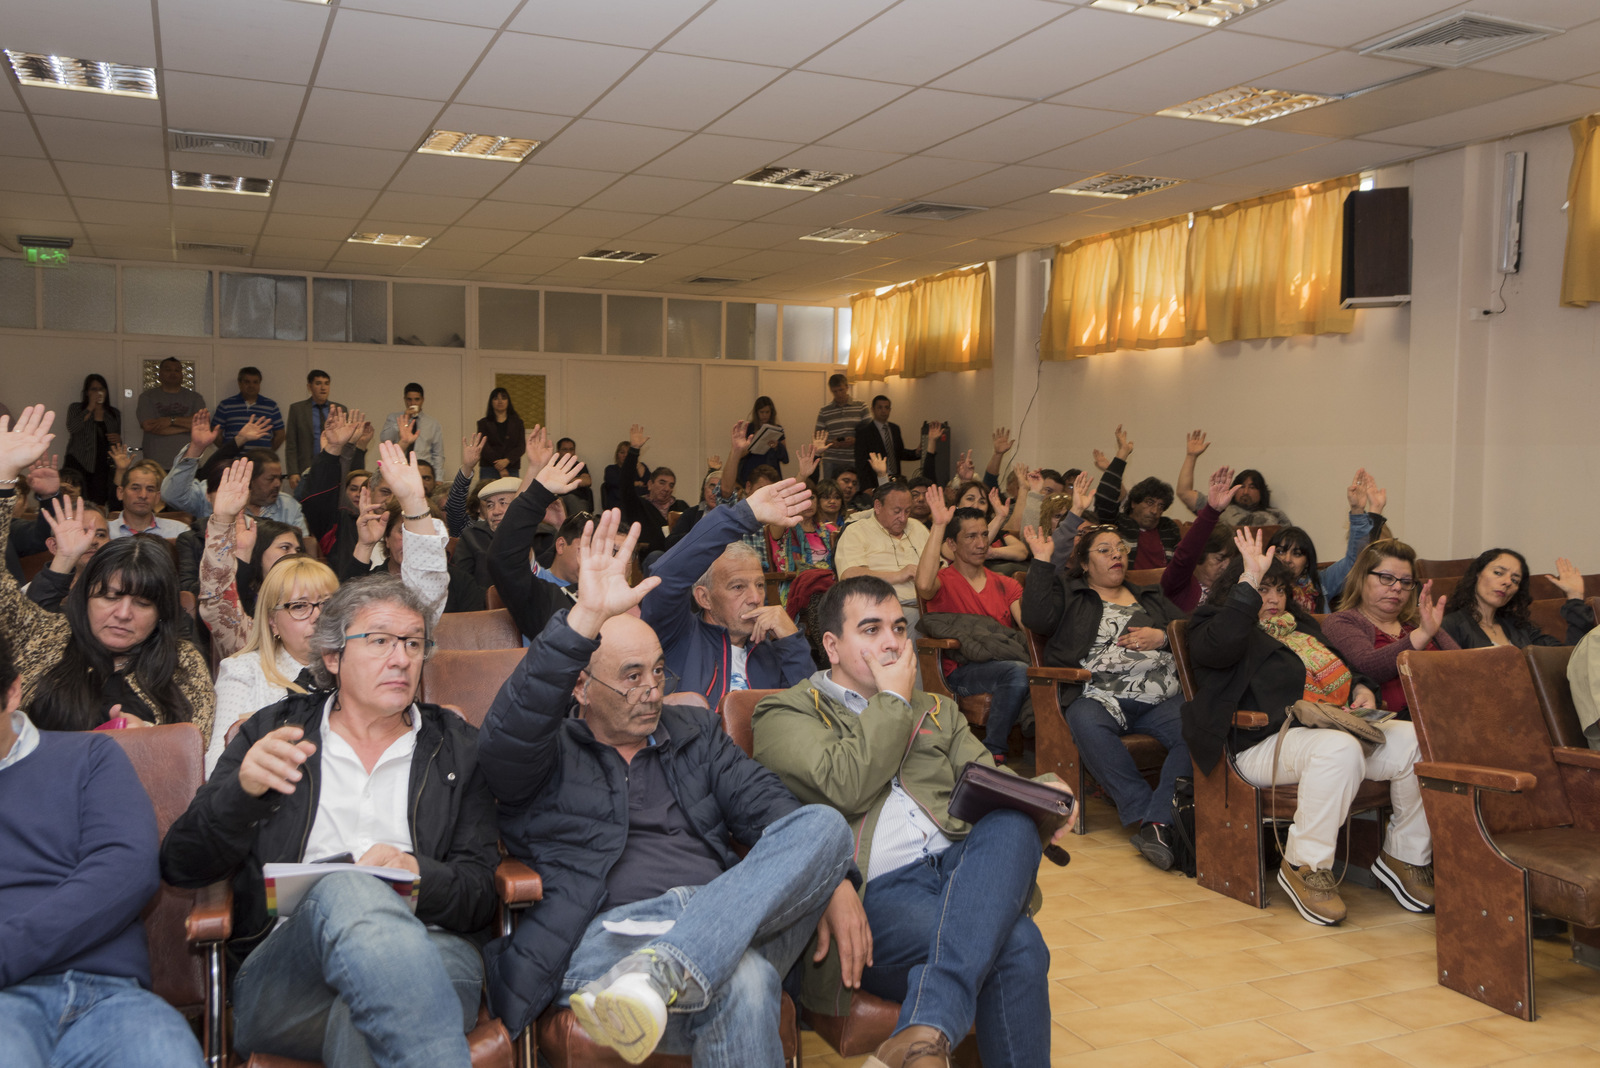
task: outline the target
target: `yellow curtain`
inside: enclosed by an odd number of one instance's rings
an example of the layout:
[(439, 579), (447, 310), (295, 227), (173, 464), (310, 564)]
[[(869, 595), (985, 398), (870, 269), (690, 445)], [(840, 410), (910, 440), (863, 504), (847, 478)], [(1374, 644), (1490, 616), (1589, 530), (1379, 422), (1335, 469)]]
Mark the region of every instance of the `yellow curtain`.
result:
[(1061, 360), (1119, 349), (1145, 349), (1185, 344), (1182, 294), (1188, 233), (1188, 217), (1179, 217), (1078, 241), (1059, 247), (1054, 258), (1051, 287), (1042, 328), (1041, 348), (1044, 358)]
[(1560, 300), (1561, 305), (1581, 307), (1600, 300), (1600, 113), (1575, 121), (1569, 128), (1573, 142), (1574, 156), (1569, 177), (1567, 218), (1568, 230)]
[(1354, 328), (1355, 310), (1340, 308), (1339, 292), (1342, 266), (1342, 208), (1345, 197), (1360, 184), (1354, 175), (1196, 213), (1189, 245), (1189, 273), (1185, 312), (1188, 343), (1206, 337), (1214, 342), (1323, 333), (1348, 333)]
[(849, 369), (851, 380), (881, 380), (890, 375), (913, 379), (941, 371), (961, 371), (988, 368), (992, 361), (992, 290), (987, 263), (917, 280), (880, 295), (870, 292), (852, 297), (851, 343)]

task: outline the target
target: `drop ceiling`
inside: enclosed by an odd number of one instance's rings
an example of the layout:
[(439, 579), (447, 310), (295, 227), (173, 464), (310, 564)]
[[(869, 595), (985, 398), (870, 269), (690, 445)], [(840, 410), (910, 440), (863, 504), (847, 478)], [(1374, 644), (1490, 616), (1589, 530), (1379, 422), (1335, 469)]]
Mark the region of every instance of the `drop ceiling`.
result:
[[(411, 0), (56, 0), (12, 6), (0, 31), (0, 47), (157, 68), (159, 101), (19, 86), (8, 68), (0, 92), (0, 243), (14, 250), (18, 233), (74, 237), (78, 256), (642, 291), (683, 291), (695, 275), (748, 280), (694, 292), (827, 303), (867, 288), (1600, 112), (1600, 5), (1591, 0), (1277, 0), (1213, 29), (1100, 10), (1076, 0)], [(1156, 116), (1159, 110), (1239, 84), (1338, 95), (1426, 69), (1358, 54), (1364, 46), (1465, 9), (1561, 29), (1545, 41), (1247, 129)], [(434, 129), (533, 139), (542, 143), (522, 164), (417, 154)], [(1122, 202), (1048, 192), (1105, 172), (1183, 179), (1183, 183)], [(857, 177), (819, 193), (731, 185), (734, 180), (768, 165), (849, 172)], [(275, 139), (267, 160), (173, 151), (167, 129)], [(171, 170), (273, 180), (271, 196), (250, 197), (169, 188)], [(987, 208), (950, 222), (883, 214), (916, 199)], [(835, 226), (895, 233), (865, 246), (802, 241), (803, 235)], [(422, 250), (347, 243), (356, 231), (428, 236)], [(639, 264), (578, 260), (595, 248), (657, 254)], [(244, 246), (242, 255), (179, 248), (187, 243)]]

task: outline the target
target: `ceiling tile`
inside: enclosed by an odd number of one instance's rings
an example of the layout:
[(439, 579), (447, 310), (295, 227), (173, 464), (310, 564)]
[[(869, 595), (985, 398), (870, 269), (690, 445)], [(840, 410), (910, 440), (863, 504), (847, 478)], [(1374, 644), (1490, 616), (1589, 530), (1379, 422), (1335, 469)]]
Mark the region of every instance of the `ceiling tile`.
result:
[(523, 255), (509, 254), (499, 256), (483, 266), (485, 270), (496, 271), (512, 274), (520, 274), (526, 277), (544, 273), (557, 268), (567, 261), (567, 257), (548, 255)]
[(161, 101), (148, 98), (125, 97), (73, 91), (47, 87), (19, 85), (17, 90), (24, 104), (33, 114), (97, 120), (132, 125), (161, 126)]
[(276, 209), (267, 219), (263, 229), (263, 234), (285, 238), (303, 238), (342, 241), (357, 229), (358, 218), (333, 218), (290, 214)]
[(1113, 220), (1099, 219), (1077, 215), (1022, 227), (995, 235), (999, 239), (1020, 241), (1039, 246), (1068, 242), (1119, 228), (1122, 224)]
[(724, 185), (677, 211), (676, 216), (692, 218), (743, 220), (755, 219), (792, 202), (793, 198), (823, 194), (807, 193), (744, 186)]
[(160, 203), (149, 203), (81, 197), (74, 197), (73, 206), (79, 218), (86, 223), (165, 227), (170, 219), (170, 207), (164, 200)]
[(783, 225), (760, 222), (751, 222), (736, 226), (705, 240), (705, 245), (752, 249), (764, 249), (798, 240), (808, 230), (792, 224)]
[(369, 210), (369, 217), (398, 220), (413, 224), (451, 224), (474, 205), (475, 201), (466, 198), (394, 192), (385, 192), (377, 199)]
[(124, 126), (113, 123), (38, 115), (35, 121), (49, 154), (57, 160), (71, 160), (100, 163), (114, 160), (121, 165), (159, 168), (165, 166), (164, 134), (159, 127)]
[(617, 211), (600, 211), (579, 208), (568, 212), (558, 219), (544, 226), (541, 233), (556, 235), (579, 235), (591, 238), (609, 239), (636, 229), (655, 217), (649, 214)]
[(581, 203), (622, 177), (620, 173), (544, 166), (526, 162), (509, 178), (492, 192), (491, 200), (522, 203), (572, 206)]
[[(492, 32), (481, 28), (375, 14), (339, 8), (316, 74), (319, 86), (442, 101), (450, 97), (492, 39)], [(426, 58), (426, 62), (412, 61), (406, 57)]]
[(1324, 55), (1328, 49), (1285, 41), (1216, 32), (1201, 37), (1053, 98), (1054, 102), (1148, 114), (1231, 86), (1253, 84), (1271, 73)]
[(326, 268), (326, 260), (308, 256), (257, 256), (251, 258), (250, 267), (266, 270), (304, 271), (320, 271)]
[(890, 4), (890, 0), (810, 0), (803, 4), (775, 4), (768, 0), (717, 0), (662, 45), (663, 50), (716, 58), (767, 63), (790, 67), (847, 34)]
[(571, 121), (570, 117), (458, 103), (448, 105), (436, 122), (440, 128), (458, 131), (547, 141)]
[[(209, 133), (226, 133), (285, 139), (291, 135), (307, 92), (303, 85), (278, 83), (169, 71), (164, 77), (167, 122), (172, 128)], [(285, 144), (275, 145), (275, 154), (281, 157)]]
[(652, 54), (589, 110), (589, 116), (685, 130), (697, 130), (778, 77), (782, 72), (779, 68), (662, 53)]
[(896, 201), (888, 198), (853, 195), (842, 191), (827, 191), (793, 201), (794, 202), (762, 217), (763, 223), (777, 223), (800, 227), (807, 231), (826, 226), (841, 225), (857, 217), (894, 206)]
[(587, 0), (580, 4), (554, 0), (530, 0), (510, 26), (517, 31), (588, 41), (647, 48), (654, 46), (706, 4), (704, 0), (656, 0), (643, 4), (627, 0)]
[(1598, 15), (1593, 5), (1583, 0), (1470, 0), (1465, 3), (1457, 3), (1449, 13), (1467, 10), (1488, 14), (1499, 15), (1550, 27), (1570, 29), (1589, 22)]
[(780, 130), (788, 140), (810, 142), (859, 118), (905, 93), (904, 87), (870, 81), (797, 71), (787, 74), (713, 124), (710, 132), (765, 138)]
[(524, 204), (500, 201), (482, 201), (458, 220), (458, 225), (523, 232), (533, 232), (566, 212), (567, 208), (559, 206)]
[(662, 217), (646, 223), (624, 236), (631, 242), (645, 241), (666, 242), (683, 244), (704, 241), (730, 228), (732, 224), (725, 220), (695, 219), (672, 217)]
[(38, 140), (28, 116), (19, 112), (0, 112), (0, 155), (24, 157), (43, 157), (45, 153)]
[(928, 198), (937, 201), (991, 207), (1046, 193), (1053, 188), (1089, 175), (1084, 172), (1064, 171), (1060, 169), (1014, 166), (996, 170), (984, 175), (933, 191)]
[(1385, 130), (1381, 137), (1407, 143), (1416, 138), (1439, 146), (1476, 141), (1483, 141), (1522, 130), (1576, 118), (1600, 110), (1600, 89), (1569, 85), (1555, 85), (1421, 122)]
[(235, 155), (176, 152), (169, 151), (167, 157), (168, 170), (189, 171), (236, 177), (275, 179), (280, 175), (284, 161), (274, 148), (277, 158), (265, 159), (251, 159)]
[(1368, 88), (1428, 68), (1347, 52), (1335, 52), (1278, 71), (1259, 79), (1259, 87), (1291, 90), (1336, 95)]
[(529, 236), (527, 232), (454, 226), (429, 243), (428, 250), (458, 250), (495, 254), (503, 253)]
[(317, 87), (310, 91), (296, 136), (298, 140), (369, 148), (413, 151), (431, 130), (433, 121), (442, 108), (436, 101), (344, 91)]
[(920, 89), (903, 96), (875, 112), (821, 139), (822, 144), (912, 154), (1020, 109), (1017, 101), (930, 89)]
[(481, 267), (494, 258), (493, 253), (465, 250), (438, 249), (431, 243), (406, 264), (409, 272), (432, 270), (473, 270)]
[(697, 133), (675, 147), (639, 167), (640, 173), (667, 177), (727, 182), (770, 164), (799, 147), (797, 143)]
[(407, 153), (309, 142), (295, 142), (282, 173), (285, 180), (377, 188), (383, 186), (407, 160)]
[(47, 4), (8, 4), (5, 14), (5, 45), (9, 48), (90, 60), (149, 66), (156, 64), (156, 51), (151, 7), (137, 0), (53, 0)]
[(329, 20), (336, 8), (300, 3), (241, 3), (219, 4), (212, 0), (161, 0), (159, 9), (163, 65), (165, 69), (302, 84), (311, 77)]
[(433, 0), (341, 0), (340, 10), (362, 10), (377, 13), (407, 16), (489, 28), (500, 28), (519, 6), (519, 0), (453, 0), (448, 4), (441, 5)]
[(488, 193), (514, 174), (517, 165), (500, 161), (466, 158), (452, 158), (429, 154), (412, 153), (388, 185), (390, 190), (400, 192), (480, 197)]
[(10, 79), (3, 79), (4, 88), (0, 90), (0, 111), (19, 111), (23, 110), (21, 102), (17, 95), (17, 88)]
[(51, 164), (47, 160), (18, 157), (0, 157), (0, 191), (57, 195), (64, 191)]
[(577, 115), (646, 55), (634, 49), (559, 40), (555, 38), (517, 33), (501, 34), (456, 97), (458, 102), (502, 108), (513, 102), (520, 102), (530, 110), (550, 114)]
[(541, 166), (582, 166), (588, 169), (627, 172), (681, 143), (686, 135), (680, 131), (589, 119), (580, 119), (573, 122), (536, 151), (535, 158)]
[(1159, 176), (1192, 179), (1204, 178), (1217, 172), (1269, 159), (1296, 151), (1328, 143), (1326, 138), (1261, 129), (1243, 129), (1220, 137), (1139, 161), (1140, 170)]
[(1210, 123), (1172, 118), (1150, 117), (1137, 120), (1032, 158), (1028, 162), (1033, 165), (1076, 170), (1102, 171), (1120, 169), (1146, 157), (1223, 136), (1229, 128)]
[(1261, 183), (1282, 188), (1311, 181), (1319, 181), (1368, 169), (1416, 155), (1419, 150), (1413, 147), (1362, 141), (1335, 141), (1265, 162), (1211, 175), (1217, 181), (1236, 184), (1252, 184)]
[(1063, 15), (1062, 6), (1037, 0), (990, 0), (978, 5), (962, 0), (905, 0), (803, 65), (809, 70), (838, 74), (858, 74), (869, 70), (877, 78), (913, 85), (923, 85), (1018, 36)]
[(773, 165), (861, 175), (868, 174), (907, 158), (907, 154), (844, 148), (833, 146), (809, 145), (773, 161)]
[[(272, 256), (295, 257), (301, 260), (318, 260), (325, 261), (338, 253), (344, 244), (343, 240), (316, 240), (299, 237), (290, 238), (284, 237), (262, 236), (254, 241), (252, 251), (258, 256)], [(208, 253), (214, 260), (216, 253)]]
[(863, 196), (877, 196), (900, 199), (916, 199), (933, 190), (973, 178), (994, 169), (992, 164), (922, 156), (915, 156), (881, 169), (872, 174), (850, 181), (848, 188), (849, 194)]
[(58, 167), (66, 192), (73, 197), (94, 197), (115, 200), (158, 202), (164, 207), (169, 201), (170, 183), (170, 171), (162, 169), (148, 169), (73, 162), (60, 162)]
[[(1588, 75), (1600, 70), (1600, 20), (1562, 34), (1475, 63), (1474, 68), (1546, 79), (1562, 81)], [(1600, 9), (1593, 9), (1599, 15)]]
[(228, 207), (175, 203), (172, 209), (172, 222), (174, 229), (184, 228), (252, 234), (259, 233), (263, 219), (260, 213)]
[(376, 196), (376, 191), (291, 181), (281, 182), (274, 187), (273, 196), (275, 210), (314, 216), (359, 218), (364, 216)]
[(638, 175), (628, 175), (584, 204), (584, 208), (666, 214), (720, 187), (717, 183)]
[(1464, 68), (1451, 70), (1436, 70), (1412, 81), (1293, 114), (1264, 125), (1273, 129), (1343, 137), (1371, 134), (1377, 139), (1401, 144), (1407, 139), (1388, 131), (1485, 103), (1505, 99), (1548, 83), (1506, 74)]
[(1259, 34), (1333, 47), (1343, 47), (1384, 38), (1416, 21), (1421, 21), (1451, 6), (1446, 0), (1341, 0), (1338, 4), (1272, 3), (1238, 21), (1234, 29), (1241, 34)]
[(1038, 154), (1044, 150), (1078, 140), (1128, 122), (1131, 117), (1126, 113), (1041, 103), (1032, 105), (926, 150), (926, 155), (1000, 163), (1012, 163)]

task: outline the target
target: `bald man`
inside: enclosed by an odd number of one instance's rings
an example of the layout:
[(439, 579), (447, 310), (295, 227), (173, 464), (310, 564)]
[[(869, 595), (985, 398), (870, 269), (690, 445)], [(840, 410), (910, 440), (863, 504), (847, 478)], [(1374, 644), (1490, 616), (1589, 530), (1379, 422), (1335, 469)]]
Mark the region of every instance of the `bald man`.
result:
[[(870, 937), (855, 886), (851, 832), (833, 808), (801, 805), (780, 781), (736, 747), (710, 709), (668, 702), (676, 684), (654, 628), (630, 613), (659, 580), (629, 588), (626, 575), (639, 527), (618, 543), (619, 512), (612, 510), (580, 536), (577, 601), (551, 619), (496, 698), (481, 730), (479, 763), (500, 805), (500, 835), (511, 855), (537, 866), (545, 886), (540, 907), (527, 911), (513, 935), (493, 941), (484, 951), (493, 1010), (517, 1033), (551, 1004), (570, 1006), (589, 1036), (637, 1064), (658, 1048), (702, 1067), (782, 1063), (780, 982), (815, 933), (823, 955), (835, 940), (844, 953), (870, 957)], [(752, 848), (742, 863), (732, 849), (734, 840)]]

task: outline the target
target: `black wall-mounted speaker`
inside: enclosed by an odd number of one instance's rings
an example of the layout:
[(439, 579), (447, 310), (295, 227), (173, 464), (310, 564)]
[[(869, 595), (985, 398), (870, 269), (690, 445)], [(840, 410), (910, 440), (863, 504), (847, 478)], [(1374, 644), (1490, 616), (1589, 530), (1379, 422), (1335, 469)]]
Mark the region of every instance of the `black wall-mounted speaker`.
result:
[(1341, 308), (1390, 307), (1410, 303), (1411, 246), (1409, 186), (1350, 192), (1343, 206), (1343, 231)]

